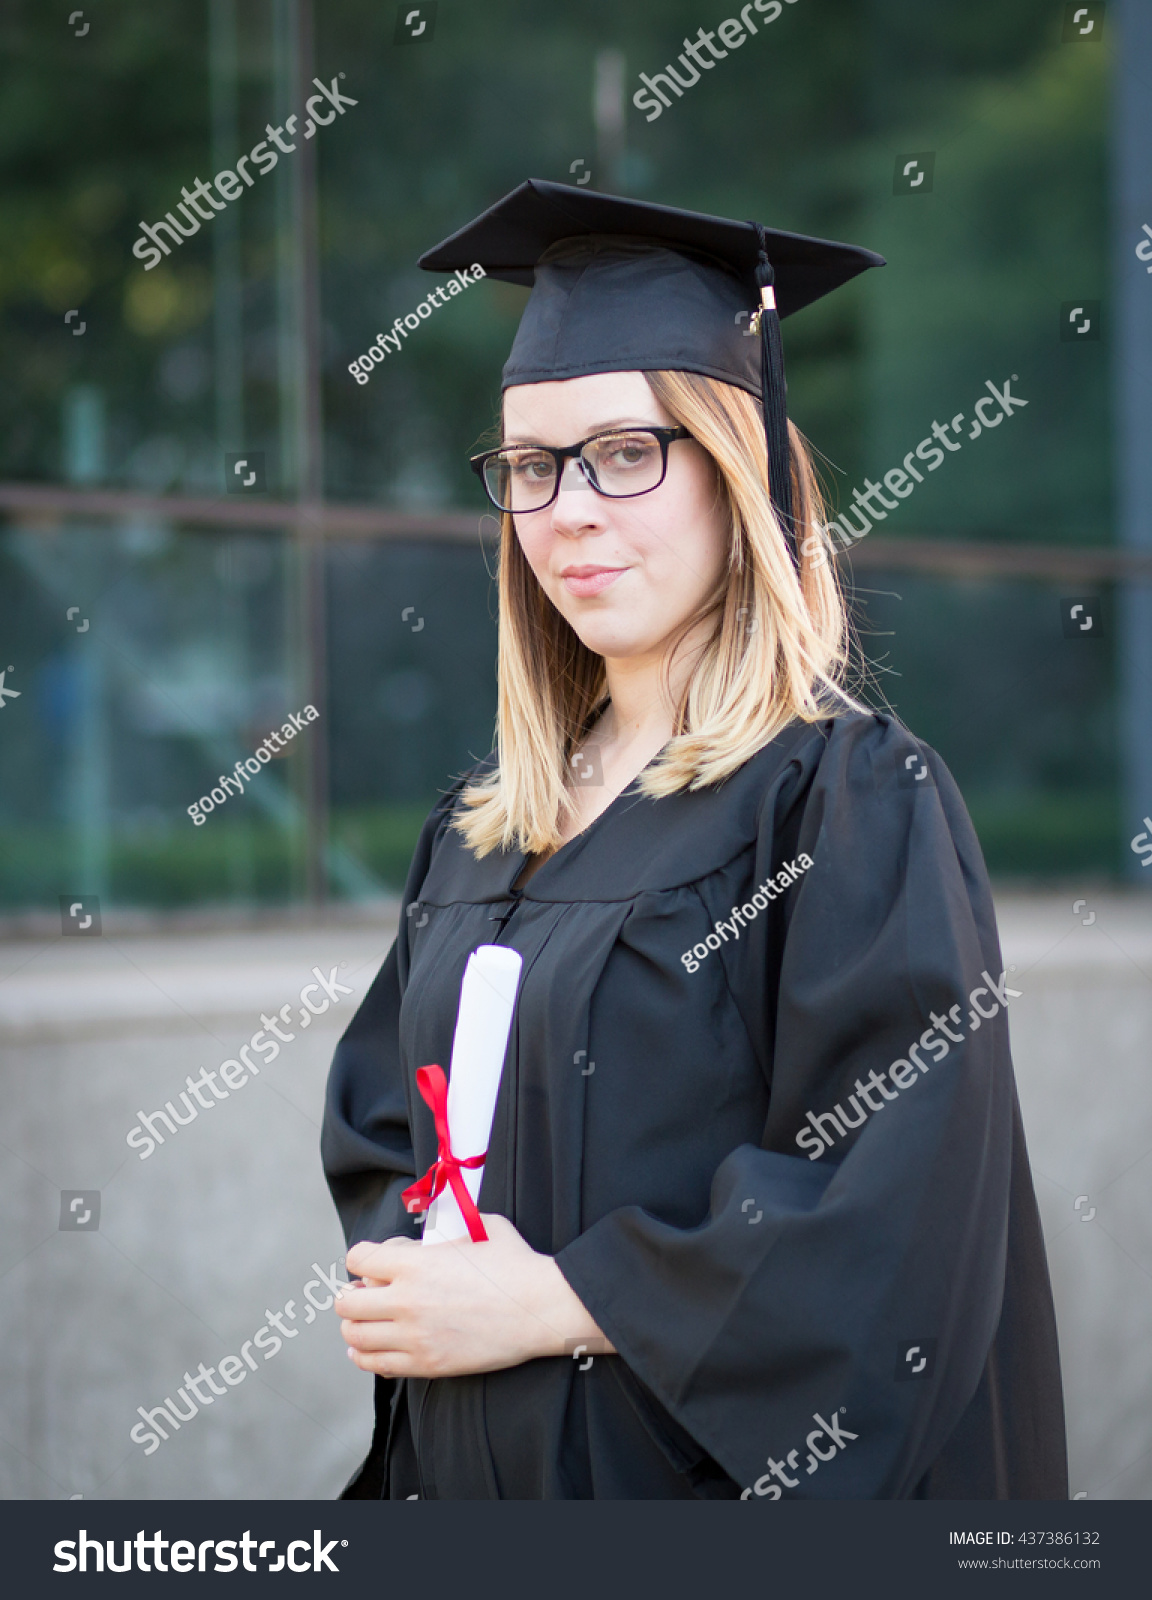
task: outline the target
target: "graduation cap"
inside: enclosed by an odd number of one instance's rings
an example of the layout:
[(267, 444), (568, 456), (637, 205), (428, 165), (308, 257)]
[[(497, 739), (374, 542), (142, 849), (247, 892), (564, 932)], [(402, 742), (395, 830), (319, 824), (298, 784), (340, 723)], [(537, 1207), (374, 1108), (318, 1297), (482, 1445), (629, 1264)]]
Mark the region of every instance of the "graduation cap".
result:
[(451, 271), (478, 264), (489, 277), (533, 287), (503, 373), (503, 387), (612, 371), (677, 370), (698, 373), (732, 383), (762, 400), (772, 501), (796, 559), (780, 318), (805, 307), (884, 258), (864, 248), (536, 179), (528, 179), (477, 218), (418, 258), (421, 269)]

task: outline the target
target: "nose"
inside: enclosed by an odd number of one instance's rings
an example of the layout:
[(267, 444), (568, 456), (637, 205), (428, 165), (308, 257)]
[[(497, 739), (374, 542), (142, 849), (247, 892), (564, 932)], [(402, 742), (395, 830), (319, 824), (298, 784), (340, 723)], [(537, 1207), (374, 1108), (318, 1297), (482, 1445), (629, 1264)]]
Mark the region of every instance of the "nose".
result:
[(564, 461), (560, 481), (560, 492), (573, 489), (591, 488), (583, 461), (578, 457), (569, 457)]
[(552, 529), (558, 534), (570, 537), (604, 529), (605, 524), (605, 502), (593, 489), (580, 458), (572, 457), (566, 460), (560, 480), (559, 492), (551, 507)]

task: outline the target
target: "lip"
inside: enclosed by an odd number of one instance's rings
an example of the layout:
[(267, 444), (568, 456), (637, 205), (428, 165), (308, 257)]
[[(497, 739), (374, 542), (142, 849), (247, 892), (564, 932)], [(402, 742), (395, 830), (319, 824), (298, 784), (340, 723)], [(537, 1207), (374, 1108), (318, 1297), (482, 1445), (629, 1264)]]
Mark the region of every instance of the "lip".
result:
[(593, 597), (604, 591), (629, 569), (593, 565), (569, 566), (560, 575), (561, 580), (569, 593), (582, 598)]

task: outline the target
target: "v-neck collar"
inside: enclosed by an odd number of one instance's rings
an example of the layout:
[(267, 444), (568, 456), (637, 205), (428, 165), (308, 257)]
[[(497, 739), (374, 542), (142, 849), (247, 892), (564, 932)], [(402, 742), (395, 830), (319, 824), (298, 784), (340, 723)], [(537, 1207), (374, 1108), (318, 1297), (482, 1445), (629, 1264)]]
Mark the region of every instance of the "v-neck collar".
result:
[(822, 724), (792, 724), (723, 782), (655, 797), (636, 792), (640, 773), (590, 824), (547, 859), (519, 891), (512, 889), (528, 857), (520, 849), (495, 850), (477, 859), (455, 828), (443, 829), (425, 877), (417, 891), (421, 903), (431, 905), (516, 903), (542, 905), (622, 902), (646, 891), (658, 891), (694, 882), (723, 865), (756, 839), (764, 806), (772, 806), (771, 794), (794, 763), (814, 767), (825, 742)]
[(531, 885), (536, 884), (540, 877), (573, 846), (588, 838), (626, 797), (640, 798), (640, 794), (636, 787), (642, 777), (654, 764), (667, 748), (669, 740), (610, 802), (605, 808), (582, 829), (548, 856), (532, 874), (524, 885), (518, 889), (514, 887), (529, 857), (523, 850), (514, 852), (517, 865), (509, 880), (509, 894), (518, 897), (532, 898), (527, 892)]

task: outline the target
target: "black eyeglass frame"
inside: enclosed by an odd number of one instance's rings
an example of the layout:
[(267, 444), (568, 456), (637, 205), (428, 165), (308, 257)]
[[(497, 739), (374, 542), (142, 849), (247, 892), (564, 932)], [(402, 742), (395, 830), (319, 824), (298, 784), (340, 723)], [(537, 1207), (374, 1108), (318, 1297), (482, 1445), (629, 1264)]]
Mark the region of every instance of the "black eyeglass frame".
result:
[[(566, 459), (579, 458), (589, 485), (604, 498), (637, 498), (652, 492), (662, 484), (667, 474), (668, 448), (672, 442), (693, 437), (689, 429), (682, 426), (668, 427), (653, 425), (604, 429), (568, 447), (550, 447), (539, 445), (518, 447), (550, 455), (556, 464), (555, 484), (550, 499), (536, 506), (518, 511), (500, 504), (490, 490), (484, 474), (487, 462), (514, 447), (502, 446), (470, 458), (470, 466), (480, 479), (489, 501), (499, 512), (515, 515), (529, 515), (553, 505), (559, 494)], [(656, 483), (643, 490), (621, 495), (612, 494), (602, 489), (596, 478), (594, 468), (582, 453), (587, 446), (599, 439), (622, 435), (642, 433), (655, 437), (661, 448), (662, 462), (660, 479)]]

